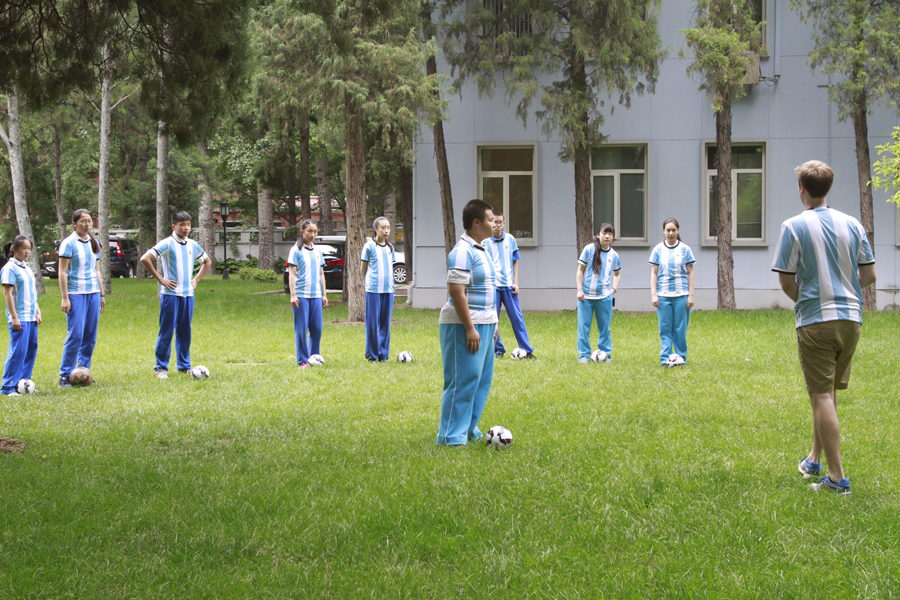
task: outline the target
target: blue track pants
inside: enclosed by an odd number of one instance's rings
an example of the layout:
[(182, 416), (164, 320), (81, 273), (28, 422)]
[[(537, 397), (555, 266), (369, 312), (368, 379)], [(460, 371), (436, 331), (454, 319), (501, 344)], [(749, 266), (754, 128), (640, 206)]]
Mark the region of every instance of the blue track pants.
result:
[(299, 298), (299, 307), (292, 307), (294, 322), (295, 344), (296, 356), (298, 365), (308, 362), (310, 355), (320, 354), (320, 345), (323, 327), (322, 298)]
[(22, 379), (31, 379), (35, 362), (38, 345), (38, 327), (36, 321), (21, 322), (22, 330), (16, 331), (12, 328), (12, 324), (8, 323), (10, 338), (9, 347), (2, 378), (2, 394), (9, 394), (15, 391), (16, 384)]
[(687, 295), (671, 297), (659, 297), (659, 306), (657, 310), (661, 342), (660, 351), (660, 363), (664, 363), (672, 353), (680, 355), (687, 361), (687, 346), (686, 335), (689, 322), (690, 310), (687, 306)]
[[(530, 343), (522, 312), (520, 306), (518, 298), (518, 294), (513, 294), (512, 288), (498, 288), (495, 296), (497, 313), (499, 318), (502, 303), (505, 307), (519, 347), (530, 353), (534, 350)], [(493, 348), (495, 353), (505, 353), (505, 349), (499, 335)]]
[(494, 359), (491, 343), (495, 330), (496, 324), (474, 325), (481, 338), (478, 352), (473, 354), (467, 349), (465, 327), (460, 324), (440, 324), (440, 340), (443, 364), (444, 382), (439, 429), (436, 442), (439, 445), (451, 445), (466, 444), (469, 439), (476, 440), (483, 436), (477, 425), (485, 406), (492, 382)]
[(93, 351), (96, 344), (100, 310), (100, 292), (88, 294), (69, 294), (72, 309), (66, 314), (67, 326), (67, 333), (64, 343), (59, 373), (60, 377), (68, 377), (76, 366), (82, 366), (90, 369)]
[(578, 329), (577, 348), (580, 358), (590, 358), (592, 351), (590, 340), (590, 335), (592, 324), (595, 318), (598, 328), (598, 334), (597, 349), (601, 350), (610, 355), (612, 351), (611, 332), (610, 328), (613, 311), (613, 296), (610, 295), (602, 299), (587, 299), (579, 301), (577, 307)]
[(194, 306), (194, 296), (184, 297), (172, 295), (160, 295), (159, 334), (155, 349), (156, 365), (155, 370), (167, 370), (171, 355), (171, 345), (173, 333), (175, 337), (176, 361), (178, 371), (188, 371), (191, 367), (190, 353), (191, 335), (191, 323)]
[(378, 359), (385, 360), (389, 359), (390, 335), (390, 329), (394, 300), (394, 293), (379, 293), (365, 292), (365, 326), (366, 334), (365, 355), (368, 360), (374, 360)]

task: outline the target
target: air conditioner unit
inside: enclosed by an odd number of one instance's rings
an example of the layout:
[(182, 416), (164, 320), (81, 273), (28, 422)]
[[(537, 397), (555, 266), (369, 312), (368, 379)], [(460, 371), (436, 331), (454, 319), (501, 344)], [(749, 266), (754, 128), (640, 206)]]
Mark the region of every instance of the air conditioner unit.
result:
[(758, 85), (760, 80), (760, 61), (758, 53), (745, 53), (745, 56), (749, 57), (750, 59), (743, 82), (744, 85)]

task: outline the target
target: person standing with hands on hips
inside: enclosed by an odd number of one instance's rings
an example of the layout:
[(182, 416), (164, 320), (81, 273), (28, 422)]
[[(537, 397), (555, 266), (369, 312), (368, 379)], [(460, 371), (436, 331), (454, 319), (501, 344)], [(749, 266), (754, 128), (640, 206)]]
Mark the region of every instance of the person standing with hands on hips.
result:
[(484, 246), (478, 242), (491, 235), (494, 216), (491, 205), (483, 200), (475, 199), (467, 203), (462, 214), (465, 233), (449, 254), (447, 279), (449, 299), (441, 310), (439, 322), (444, 381), (437, 445), (464, 446), (469, 439), (476, 440), (483, 436), (477, 425), (484, 408), (491, 386), (495, 359), (491, 341), (496, 340), (498, 319), (495, 307), (495, 266)]
[(684, 365), (687, 360), (687, 345), (686, 334), (689, 322), (690, 311), (694, 303), (694, 281), (693, 264), (695, 260), (690, 247), (682, 242), (679, 233), (680, 227), (676, 219), (670, 218), (663, 222), (664, 241), (654, 248), (650, 257), (651, 269), (650, 283), (652, 304), (657, 310), (661, 342), (660, 359), (662, 366), (675, 366)]
[(782, 225), (772, 270), (778, 272), (781, 288), (795, 304), (795, 322), (799, 358), (813, 414), (813, 441), (810, 453), (799, 462), (798, 469), (805, 479), (822, 475), (822, 453), (828, 463), (829, 473), (810, 486), (815, 490), (827, 490), (843, 495), (850, 495), (850, 482), (843, 470), (840, 451), (840, 426), (836, 409), (836, 390), (848, 388), (852, 361), (861, 331), (863, 303), (862, 289), (876, 282), (875, 259), (864, 229), (857, 219), (826, 206), (826, 197), (833, 183), (834, 173), (826, 163), (813, 159), (796, 168), (800, 198), (805, 208), (801, 214), (785, 221)]
[(96, 342), (100, 314), (105, 310), (106, 304), (101, 275), (97, 266), (100, 256), (100, 244), (91, 233), (93, 218), (87, 209), (78, 209), (72, 214), (74, 232), (61, 243), (59, 249), (59, 284), (62, 298), (61, 309), (66, 315), (67, 333), (64, 343), (59, 374), (59, 387), (64, 388), (72, 387), (69, 377), (73, 369), (78, 366), (90, 368)]
[[(534, 349), (530, 342), (519, 302), (518, 263), (520, 256), (517, 242), (514, 236), (504, 232), (504, 216), (500, 211), (494, 211), (493, 236), (485, 239), (482, 243), (493, 260), (497, 274), (496, 291), (496, 310), (499, 318), (501, 305), (504, 305), (520, 349), (525, 350), (527, 359), (536, 359), (533, 353)], [(506, 352), (498, 331), (497, 339), (494, 345), (494, 351), (497, 358), (501, 358)]]
[[(158, 379), (168, 379), (168, 365), (171, 355), (171, 345), (173, 334), (175, 339), (177, 366), (179, 372), (188, 372), (191, 368), (190, 350), (191, 338), (191, 324), (194, 306), (194, 290), (213, 262), (196, 241), (189, 238), (192, 226), (190, 213), (179, 211), (172, 215), (172, 235), (159, 242), (140, 258), (142, 265), (159, 283), (160, 301), (159, 332), (155, 350), (156, 365), (154, 370)], [(155, 257), (159, 257), (163, 273), (158, 272), (153, 263)], [(199, 272), (192, 278), (194, 265), (197, 260), (202, 261)]]

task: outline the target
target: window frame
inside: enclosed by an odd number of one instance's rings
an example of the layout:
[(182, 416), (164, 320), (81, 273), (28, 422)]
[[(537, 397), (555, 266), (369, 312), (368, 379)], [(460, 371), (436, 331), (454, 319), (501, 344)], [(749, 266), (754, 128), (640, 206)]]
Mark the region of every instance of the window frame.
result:
[[(733, 140), (731, 146), (752, 146), (761, 145), (763, 149), (763, 159), (761, 169), (738, 169), (732, 168), (732, 246), (768, 246), (768, 199), (769, 145), (767, 140)], [(734, 216), (737, 212), (737, 173), (758, 173), (762, 174), (761, 232), (762, 238), (737, 238), (737, 222)], [(707, 168), (707, 148), (716, 146), (716, 140), (703, 140), (701, 147), (702, 186), (702, 239), (701, 246), (717, 246), (717, 236), (712, 236), (708, 234), (710, 226), (710, 210), (709, 177), (716, 174), (716, 170)]]
[[(650, 245), (649, 238), (650, 188), (651, 142), (647, 140), (640, 140), (636, 141), (619, 141), (601, 144), (604, 147), (622, 147), (645, 146), (644, 163), (644, 169), (604, 169), (596, 170), (591, 167), (590, 173), (591, 183), (590, 187), (591, 209), (591, 219), (594, 223), (593, 205), (594, 181), (595, 176), (607, 176), (612, 175), (614, 179), (614, 192), (615, 196), (614, 205), (615, 219), (613, 224), (617, 233), (615, 239), (615, 244), (619, 246), (646, 246)], [(621, 220), (620, 174), (630, 174), (644, 173), (644, 238), (624, 238), (619, 236)], [(596, 235), (596, 230), (591, 232)]]
[[(476, 143), (475, 166), (477, 197), (483, 199), (484, 197), (483, 180), (485, 176), (492, 177), (504, 177), (504, 195), (502, 213), (509, 215), (509, 175), (530, 175), (532, 179), (532, 207), (533, 223), (532, 230), (533, 236), (529, 238), (520, 237), (506, 227), (504, 231), (513, 235), (516, 239), (519, 246), (524, 247), (535, 247), (539, 245), (538, 180), (537, 161), (538, 157), (538, 143)], [(485, 149), (498, 150), (532, 148), (532, 171), (482, 171), (481, 151)], [(509, 225), (508, 217), (505, 224)]]

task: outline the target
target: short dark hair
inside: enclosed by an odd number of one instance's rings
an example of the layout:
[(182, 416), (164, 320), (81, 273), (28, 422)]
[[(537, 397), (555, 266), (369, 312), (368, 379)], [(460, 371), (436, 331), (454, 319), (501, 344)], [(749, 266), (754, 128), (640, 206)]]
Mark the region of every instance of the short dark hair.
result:
[(489, 210), (493, 212), (493, 207), (486, 201), (479, 199), (473, 199), (468, 202), (464, 208), (462, 213), (463, 221), (463, 228), (467, 231), (472, 228), (475, 220), (484, 220), (486, 212)]
[(821, 161), (815, 160), (811, 160), (795, 168), (795, 172), (799, 182), (813, 198), (822, 198), (826, 197), (832, 186), (834, 178), (834, 173), (829, 165)]
[(171, 220), (172, 224), (174, 225), (180, 222), (185, 221), (191, 221), (191, 215), (186, 211), (177, 211), (172, 215)]
[(503, 217), (504, 215), (501, 211), (494, 209), (492, 209), (494, 217)]

